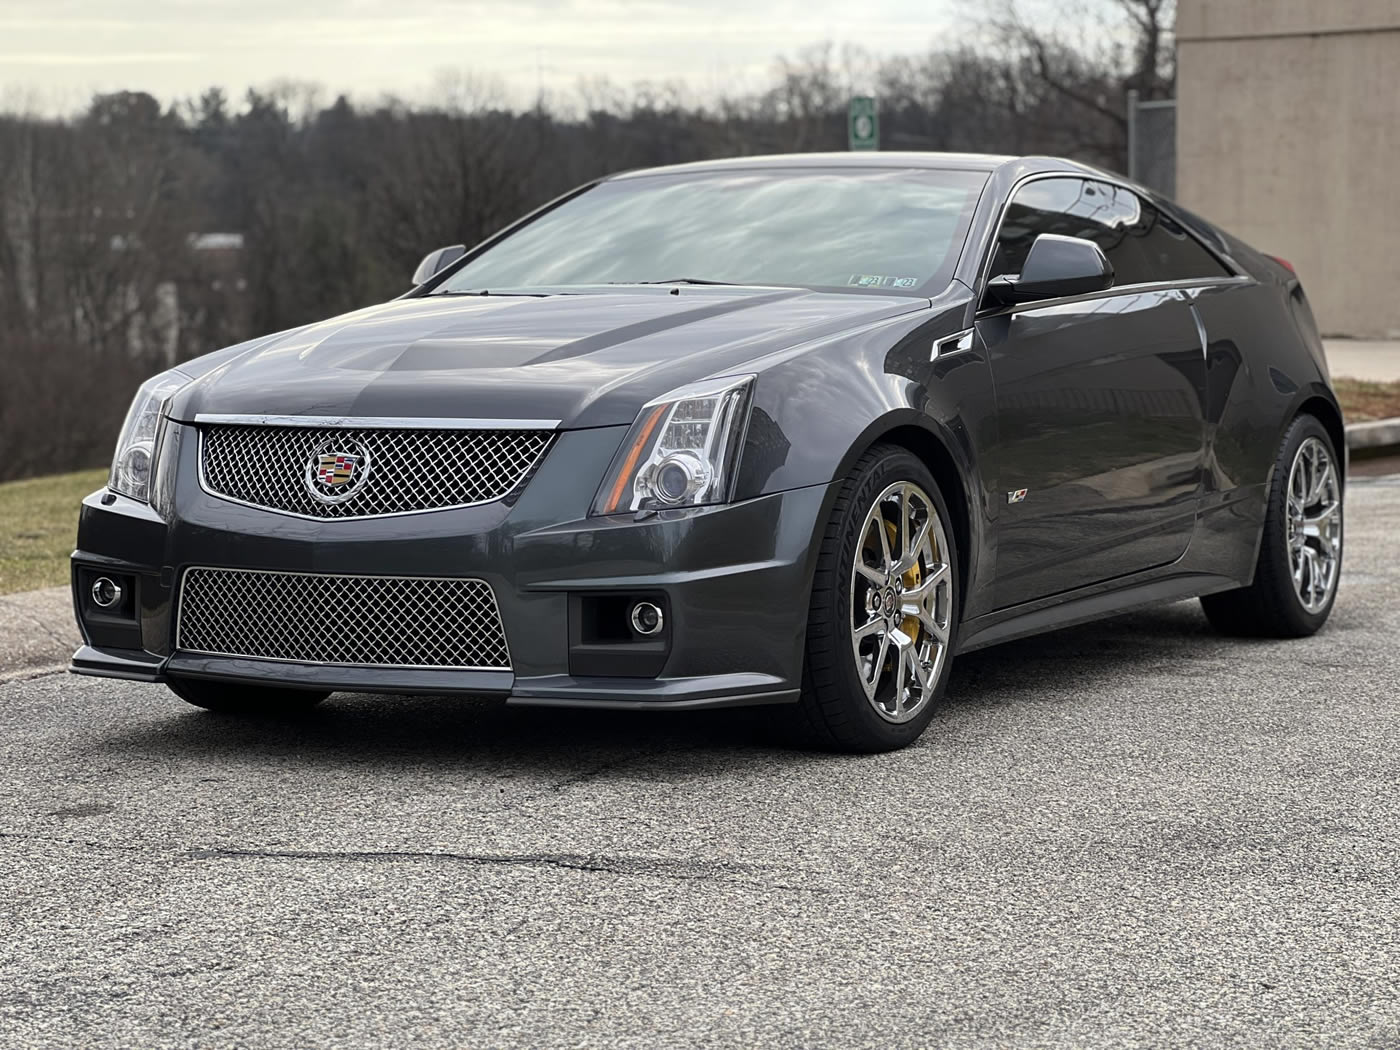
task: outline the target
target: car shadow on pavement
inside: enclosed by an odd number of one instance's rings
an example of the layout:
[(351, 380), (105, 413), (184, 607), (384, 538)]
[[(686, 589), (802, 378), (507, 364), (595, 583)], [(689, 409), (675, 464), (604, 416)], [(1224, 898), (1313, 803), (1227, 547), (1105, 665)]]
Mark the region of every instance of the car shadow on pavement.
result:
[[(498, 767), (563, 775), (624, 761), (631, 772), (689, 767), (688, 775), (720, 774), (744, 766), (802, 765), (847, 759), (788, 747), (768, 727), (768, 718), (783, 708), (671, 712), (630, 712), (511, 707), (498, 700), (448, 696), (409, 697), (339, 694), (308, 714), (285, 718), (245, 719), (194, 711), (158, 689), (146, 718), (106, 737), (102, 746), (110, 753), (184, 759), (276, 758), (310, 766), (340, 767), (366, 763)], [(1072, 703), (1119, 680), (1129, 686), (1156, 666), (1171, 665), (1176, 674), (1211, 631), (1194, 603), (1140, 612), (966, 654), (957, 660), (945, 700), (931, 728), (915, 747), (937, 746), (940, 734), (977, 720), (980, 708), (1019, 703)]]
[(106, 737), (103, 750), (120, 755), (188, 760), (273, 759), (312, 767), (341, 768), (364, 765), (502, 768), (565, 777), (613, 762), (656, 759), (674, 767), (679, 755), (703, 753), (725, 757), (723, 765), (771, 764), (784, 754), (767, 740), (759, 711), (743, 709), (663, 713), (512, 707), (497, 699), (450, 695), (432, 696), (337, 694), (311, 712), (280, 718), (242, 718), (197, 711), (160, 690), (152, 698), (154, 716)]
[[(1212, 628), (1195, 600), (1128, 613), (1099, 621), (1005, 643), (958, 656), (950, 682), (945, 706), (975, 708), (979, 705), (1031, 698), (1038, 694), (1062, 694), (1066, 688), (1092, 689), (1119, 681), (1129, 686), (1141, 676), (1169, 666), (1174, 674), (1192, 675), (1192, 656), (1206, 647), (1233, 644)], [(1214, 674), (1202, 664), (1199, 675)]]

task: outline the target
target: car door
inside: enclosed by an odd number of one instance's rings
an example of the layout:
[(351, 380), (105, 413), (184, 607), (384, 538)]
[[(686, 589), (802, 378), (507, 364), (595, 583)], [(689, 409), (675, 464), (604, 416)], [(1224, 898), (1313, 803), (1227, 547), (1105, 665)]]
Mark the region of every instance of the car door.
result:
[(1127, 189), (1085, 178), (1057, 177), (1026, 182), (1015, 192), (1003, 218), (984, 279), (1018, 272), (1033, 239), (1044, 232), (1095, 240), (1115, 267), (1115, 285), (1106, 292), (1007, 307), (988, 303), (975, 322), (993, 374), (1000, 435), (995, 457), (994, 498), (998, 501), (996, 607), (1004, 608), (1171, 563), (1183, 554), (1191, 538), (1201, 486), (1205, 441), (1205, 362), (1201, 332), (1189, 302), (1160, 265), (1149, 242), (1154, 230), (1173, 221)]

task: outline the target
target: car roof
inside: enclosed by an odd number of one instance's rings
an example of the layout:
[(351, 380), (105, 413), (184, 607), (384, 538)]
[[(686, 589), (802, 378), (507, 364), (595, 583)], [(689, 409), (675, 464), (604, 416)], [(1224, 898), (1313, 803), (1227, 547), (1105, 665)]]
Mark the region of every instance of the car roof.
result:
[(980, 171), (989, 173), (1007, 164), (1024, 164), (1047, 170), (1085, 171), (1087, 167), (1063, 159), (990, 154), (910, 151), (796, 153), (732, 157), (633, 170), (611, 175), (609, 179), (625, 179), (666, 173), (769, 169), (840, 168), (903, 168)]

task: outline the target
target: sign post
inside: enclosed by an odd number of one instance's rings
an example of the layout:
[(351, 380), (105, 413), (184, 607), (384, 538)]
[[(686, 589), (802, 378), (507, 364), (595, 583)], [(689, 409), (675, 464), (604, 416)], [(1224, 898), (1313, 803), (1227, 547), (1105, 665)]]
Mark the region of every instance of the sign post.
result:
[(848, 130), (849, 149), (854, 151), (879, 149), (879, 125), (876, 98), (867, 96), (855, 96), (850, 99), (849, 109)]

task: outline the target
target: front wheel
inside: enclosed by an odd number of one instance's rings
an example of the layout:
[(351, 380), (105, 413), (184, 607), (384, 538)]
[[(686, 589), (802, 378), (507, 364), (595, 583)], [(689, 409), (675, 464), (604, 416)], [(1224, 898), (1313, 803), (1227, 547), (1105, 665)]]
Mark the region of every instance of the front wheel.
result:
[(1336, 596), (1341, 567), (1343, 528), (1343, 468), (1325, 427), (1313, 416), (1301, 415), (1289, 427), (1274, 467), (1254, 581), (1249, 587), (1203, 597), (1202, 606), (1211, 624), (1224, 633), (1242, 636), (1289, 638), (1314, 634), (1327, 620)]
[(307, 711), (328, 697), (330, 693), (326, 691), (240, 685), (193, 678), (170, 678), (166, 684), (181, 699), (197, 707), (220, 713), (264, 718), (297, 714)]
[(891, 751), (914, 742), (927, 726), (950, 673), (957, 624), (958, 562), (949, 512), (935, 481), (923, 462), (903, 448), (878, 444), (860, 459), (839, 492), (819, 553), (810, 608), (799, 715), (808, 740), (828, 749), (862, 753)]

